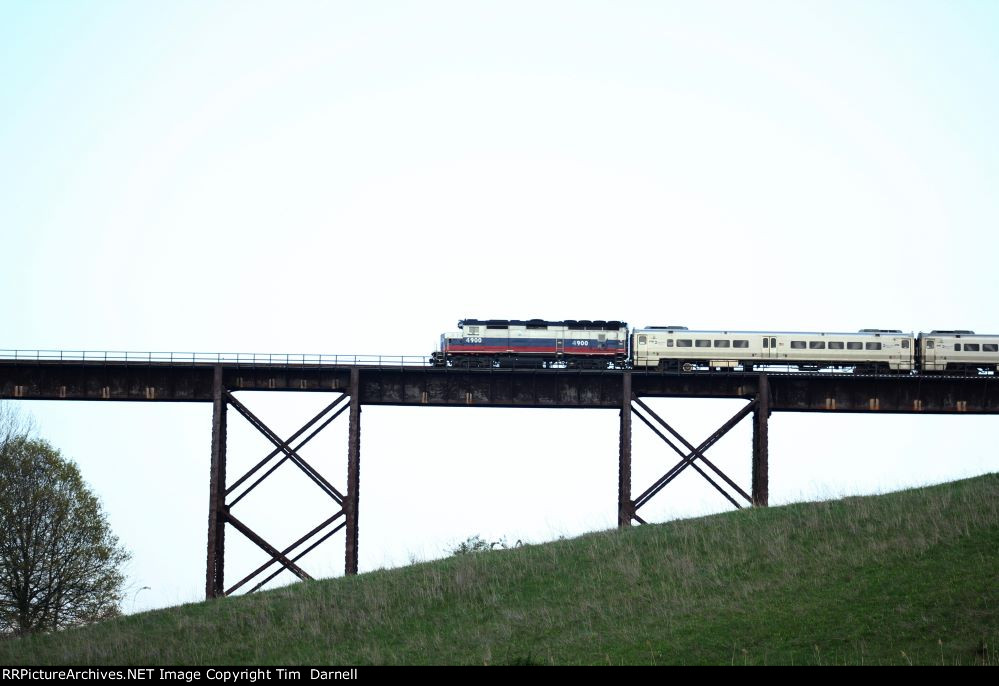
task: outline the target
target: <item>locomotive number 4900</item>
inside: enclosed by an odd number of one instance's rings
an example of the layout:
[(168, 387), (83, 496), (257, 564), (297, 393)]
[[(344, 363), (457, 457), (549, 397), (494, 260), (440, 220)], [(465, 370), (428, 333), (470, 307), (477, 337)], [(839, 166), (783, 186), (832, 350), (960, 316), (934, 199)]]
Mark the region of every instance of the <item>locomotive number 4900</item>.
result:
[(481, 344), (482, 342), (482, 338), (480, 337), (465, 337), (465, 342), (471, 344)]
[(571, 345), (575, 347), (587, 347), (589, 342), (588, 340), (572, 340)]

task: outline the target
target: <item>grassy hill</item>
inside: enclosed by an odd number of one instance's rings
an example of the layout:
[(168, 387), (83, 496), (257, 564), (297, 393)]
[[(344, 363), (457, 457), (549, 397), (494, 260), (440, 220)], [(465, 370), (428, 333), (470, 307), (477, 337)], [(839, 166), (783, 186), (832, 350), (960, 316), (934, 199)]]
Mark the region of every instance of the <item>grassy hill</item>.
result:
[(477, 553), (354, 577), (296, 584), (276, 591), (146, 613), (55, 635), (0, 641), (0, 664), (454, 664), (775, 664), (999, 664), (999, 473), (958, 482), (879, 496), (751, 510), (591, 535), (513, 550)]

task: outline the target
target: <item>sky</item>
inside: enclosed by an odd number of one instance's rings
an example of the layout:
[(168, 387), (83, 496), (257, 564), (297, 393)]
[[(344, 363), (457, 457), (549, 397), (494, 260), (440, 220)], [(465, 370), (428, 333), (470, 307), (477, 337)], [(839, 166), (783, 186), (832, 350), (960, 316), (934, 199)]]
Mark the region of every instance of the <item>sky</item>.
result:
[[(999, 330), (993, 255), (999, 251), (999, 5), (989, 0), (792, 2), (189, 2), (151, 3), (0, 2), (0, 349), (31, 349), (428, 355), (460, 318), (607, 319), (711, 329), (848, 331), (866, 328)], [(533, 543), (615, 526), (618, 413), (607, 410), (367, 408), (362, 413), (360, 568), (364, 571), (438, 557), (469, 536)], [(210, 405), (42, 402), (21, 402), (43, 436), (75, 461), (106, 506), (112, 526), (131, 551), (126, 613), (203, 598), (211, 413)], [(892, 490), (999, 470), (994, 418), (774, 414), (770, 426), (771, 504)], [(237, 515), (277, 545), (296, 539), (333, 511), (311, 483), (285, 466), (277, 478), (238, 506)], [(731, 506), (696, 474), (685, 474), (641, 511), (651, 522), (723, 511)], [(650, 403), (696, 444), (735, 412), (740, 402), (658, 399)], [(290, 434), (330, 399), (319, 395), (242, 393), (242, 401), (280, 433)], [(338, 487), (346, 487), (346, 415), (304, 452)], [(674, 462), (665, 445), (636, 422), (633, 484), (636, 495)], [(745, 421), (708, 454), (746, 489), (749, 485), (750, 428)], [(269, 452), (262, 438), (232, 412), (229, 431), (230, 475)], [(227, 583), (260, 564), (262, 553), (228, 529)], [(342, 533), (302, 561), (315, 577), (343, 573)]]

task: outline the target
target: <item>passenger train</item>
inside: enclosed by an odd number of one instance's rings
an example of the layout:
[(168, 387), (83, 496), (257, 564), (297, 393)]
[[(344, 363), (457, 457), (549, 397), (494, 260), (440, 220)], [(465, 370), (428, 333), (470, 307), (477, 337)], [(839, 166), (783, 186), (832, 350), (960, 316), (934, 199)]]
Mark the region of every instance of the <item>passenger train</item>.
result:
[(980, 335), (968, 330), (937, 330), (915, 334), (893, 329), (862, 329), (857, 332), (781, 332), (713, 330), (692, 330), (682, 326), (652, 326), (630, 330), (625, 322), (614, 320), (489, 320), (467, 319), (458, 322), (459, 331), (441, 335), (440, 349), (431, 354), (432, 365), (471, 368), (513, 367), (598, 369), (625, 368), (686, 372), (725, 370), (746, 372), (769, 369), (858, 373), (928, 374), (949, 372), (983, 374), (999, 373), (999, 335)]

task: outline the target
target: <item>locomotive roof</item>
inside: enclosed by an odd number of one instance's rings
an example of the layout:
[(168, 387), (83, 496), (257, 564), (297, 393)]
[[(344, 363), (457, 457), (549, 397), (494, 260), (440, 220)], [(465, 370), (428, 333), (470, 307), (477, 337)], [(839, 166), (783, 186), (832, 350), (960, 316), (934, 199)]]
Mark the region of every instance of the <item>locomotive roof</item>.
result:
[(562, 326), (573, 329), (582, 330), (619, 330), (628, 326), (625, 322), (614, 320), (546, 320), (540, 319), (518, 320), (496, 319), (485, 320), (471, 319), (465, 319), (458, 322), (458, 327), (463, 329), (465, 325), (475, 325), (493, 327), (524, 326), (528, 328), (546, 328), (550, 326)]

